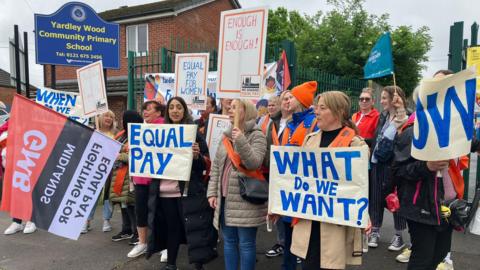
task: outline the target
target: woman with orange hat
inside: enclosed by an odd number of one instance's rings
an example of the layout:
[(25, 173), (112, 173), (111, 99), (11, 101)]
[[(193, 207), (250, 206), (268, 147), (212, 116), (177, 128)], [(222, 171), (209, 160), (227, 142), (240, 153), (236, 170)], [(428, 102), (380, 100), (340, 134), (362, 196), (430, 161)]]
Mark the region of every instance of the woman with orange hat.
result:
[[(316, 119), (314, 111), (311, 107), (313, 103), (315, 93), (317, 89), (317, 81), (310, 81), (294, 87), (290, 93), (286, 93), (285, 97), (289, 99), (288, 103), (289, 111), (293, 112), (291, 120), (287, 124), (282, 136), (281, 145), (297, 146), (301, 146), (307, 134), (317, 130)], [(297, 262), (297, 258), (290, 253), (290, 247), (292, 240), (292, 236), (291, 217), (283, 217), (281, 221), (285, 228), (285, 247), (284, 251), (282, 269), (287, 270), (296, 269)]]

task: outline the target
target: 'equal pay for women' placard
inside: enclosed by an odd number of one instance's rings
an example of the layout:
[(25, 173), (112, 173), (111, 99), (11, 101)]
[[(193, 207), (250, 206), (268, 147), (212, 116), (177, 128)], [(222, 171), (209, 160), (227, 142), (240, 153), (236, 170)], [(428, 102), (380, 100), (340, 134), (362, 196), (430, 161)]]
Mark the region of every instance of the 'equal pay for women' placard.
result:
[(129, 151), (129, 171), (131, 176), (147, 177), (173, 180), (188, 181), (190, 177), (193, 155), (192, 146), (195, 141), (197, 128), (197, 125), (139, 124), (128, 124)]
[(182, 97), (190, 108), (194, 110), (205, 110), (206, 106), (207, 90), (207, 83), (209, 60), (209, 53), (191, 53), (187, 54), (176, 54), (175, 90), (176, 92), (176, 96)]

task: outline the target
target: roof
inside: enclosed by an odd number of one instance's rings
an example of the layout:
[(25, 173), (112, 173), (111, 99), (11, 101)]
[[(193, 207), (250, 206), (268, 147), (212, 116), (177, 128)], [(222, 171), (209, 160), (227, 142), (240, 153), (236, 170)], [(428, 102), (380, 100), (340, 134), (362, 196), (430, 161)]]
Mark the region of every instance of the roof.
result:
[[(127, 19), (149, 15), (159, 14), (164, 13), (175, 12), (183, 9), (187, 9), (190, 7), (194, 7), (206, 3), (212, 2), (212, 0), (164, 0), (162, 1), (129, 7), (125, 6), (115, 9), (109, 10), (102, 12), (98, 13), (100, 17), (107, 21), (113, 21)], [(241, 7), (238, 0), (230, 0), (231, 4), (236, 8), (240, 8)]]
[(0, 86), (12, 86), (10, 79), (10, 73), (2, 69), (0, 69)]

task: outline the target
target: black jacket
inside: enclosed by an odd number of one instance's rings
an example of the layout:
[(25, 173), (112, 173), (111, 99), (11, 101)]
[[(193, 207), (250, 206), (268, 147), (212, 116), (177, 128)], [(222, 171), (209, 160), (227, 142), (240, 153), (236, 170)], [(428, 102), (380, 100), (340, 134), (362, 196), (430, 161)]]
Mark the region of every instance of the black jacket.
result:
[[(445, 220), (440, 217), (440, 206), (444, 196), (443, 180), (436, 178), (436, 173), (429, 170), (425, 161), (415, 160), (411, 155), (411, 146), (413, 138), (413, 125), (404, 130), (401, 134), (397, 134), (395, 141), (394, 159), (391, 172), (398, 189), (398, 195), (400, 202), (399, 214), (407, 219), (417, 222), (430, 225), (446, 226)], [(480, 147), (479, 141), (474, 139), (472, 142), (471, 151), (478, 151)]]
[[(182, 217), (182, 222), (178, 225), (183, 227), (185, 231), (185, 236), (182, 242), (188, 244), (188, 254), (190, 263), (206, 263), (216, 257), (217, 232), (213, 226), (213, 210), (209, 205), (206, 195), (206, 184), (203, 180), (203, 171), (206, 170), (206, 163), (204, 157), (208, 157), (208, 150), (206, 142), (197, 131), (196, 141), (200, 147), (201, 157), (193, 161), (190, 180), (188, 183), (187, 196), (180, 198), (178, 207)], [(167, 248), (167, 232), (165, 224), (165, 218), (160, 210), (159, 189), (160, 181), (154, 179), (150, 184), (148, 204), (148, 225), (149, 227), (147, 245), (147, 259), (153, 254)], [(180, 181), (180, 192), (184, 195), (186, 183)]]

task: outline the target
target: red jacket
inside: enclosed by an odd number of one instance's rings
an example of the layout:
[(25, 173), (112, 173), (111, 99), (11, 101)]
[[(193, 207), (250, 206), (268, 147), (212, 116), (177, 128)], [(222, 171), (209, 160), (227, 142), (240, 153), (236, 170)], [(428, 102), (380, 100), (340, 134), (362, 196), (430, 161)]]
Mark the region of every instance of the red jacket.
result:
[(377, 127), (379, 116), (380, 115), (378, 111), (374, 108), (367, 114), (362, 117), (361, 118), (362, 114), (360, 111), (352, 115), (352, 121), (356, 124), (359, 131), (359, 135), (365, 139), (370, 139), (374, 137), (375, 131)]

